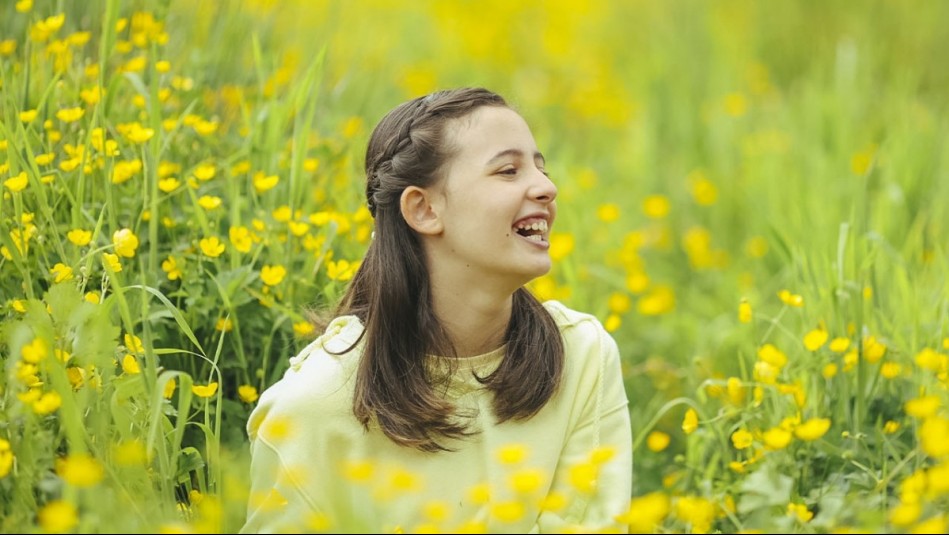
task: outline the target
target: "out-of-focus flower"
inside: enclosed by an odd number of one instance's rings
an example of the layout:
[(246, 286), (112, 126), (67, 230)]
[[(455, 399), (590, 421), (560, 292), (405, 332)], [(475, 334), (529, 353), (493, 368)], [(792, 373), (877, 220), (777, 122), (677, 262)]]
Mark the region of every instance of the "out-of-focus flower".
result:
[(192, 390), (193, 394), (199, 397), (204, 398), (208, 398), (213, 396), (217, 392), (218, 386), (218, 382), (212, 382), (207, 385), (193, 385)]
[(242, 385), (238, 387), (238, 395), (240, 399), (246, 403), (252, 403), (257, 400), (259, 396), (258, 393), (257, 388), (251, 385)]
[(71, 485), (82, 488), (87, 488), (97, 485), (104, 477), (105, 472), (103, 466), (99, 461), (87, 454), (72, 454), (66, 457), (56, 460), (56, 472), (65, 481)]
[(201, 239), (199, 245), (202, 252), (207, 256), (211, 258), (217, 258), (225, 251), (225, 245), (220, 242), (219, 238), (215, 236), (210, 237)]
[(37, 518), (41, 528), (48, 533), (67, 533), (72, 531), (78, 524), (79, 520), (77, 508), (72, 503), (62, 500), (55, 500), (48, 503), (42, 507), (37, 514)]
[(88, 244), (91, 240), (92, 236), (92, 232), (87, 230), (79, 229), (72, 229), (67, 234), (67, 239), (72, 243), (77, 246), (84, 246)]
[(287, 272), (283, 265), (264, 265), (261, 270), (260, 276), (265, 285), (272, 286), (277, 286), (285, 277)]
[(697, 412), (693, 408), (689, 408), (685, 413), (682, 424), (682, 429), (687, 435), (692, 433), (697, 429), (699, 424)]
[(124, 228), (114, 232), (112, 238), (116, 254), (123, 257), (130, 258), (134, 257), (136, 250), (139, 245), (139, 241), (136, 235), (128, 228)]
[(660, 452), (666, 449), (671, 441), (671, 437), (667, 434), (661, 431), (652, 431), (647, 437), (647, 447), (654, 452)]

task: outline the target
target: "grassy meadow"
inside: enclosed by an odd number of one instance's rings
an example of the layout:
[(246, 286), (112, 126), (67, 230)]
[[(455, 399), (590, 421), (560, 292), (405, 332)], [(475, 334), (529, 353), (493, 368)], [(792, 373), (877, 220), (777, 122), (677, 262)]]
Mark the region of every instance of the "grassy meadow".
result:
[[(550, 274), (530, 284), (536, 295), (597, 315), (621, 347), (634, 434), (633, 497), (623, 521), (631, 532), (945, 533), (949, 528), (949, 182), (949, 4), (936, 0), (800, 1), (700, 0), (482, 1), (343, 1), (0, 0), (0, 531), (9, 533), (236, 532), (249, 497), (246, 420), (259, 394), (283, 374), (291, 356), (316, 336), (305, 310), (333, 306), (371, 239), (372, 220), (364, 204), (363, 158), (369, 131), (387, 110), (406, 99), (443, 87), (482, 85), (503, 94), (530, 124), (559, 191)], [(459, 522), (433, 514), (428, 524), (404, 527), (404, 532), (459, 532)], [(323, 519), (308, 526), (314, 531), (346, 531), (348, 519)]]

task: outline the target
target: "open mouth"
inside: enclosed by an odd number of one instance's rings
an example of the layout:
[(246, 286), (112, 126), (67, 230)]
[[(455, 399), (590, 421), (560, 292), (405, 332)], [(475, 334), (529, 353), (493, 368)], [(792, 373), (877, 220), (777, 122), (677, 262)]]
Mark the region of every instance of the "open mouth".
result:
[(520, 221), (513, 227), (515, 232), (519, 235), (532, 241), (543, 243), (547, 241), (548, 225), (547, 220), (540, 218), (534, 218)]

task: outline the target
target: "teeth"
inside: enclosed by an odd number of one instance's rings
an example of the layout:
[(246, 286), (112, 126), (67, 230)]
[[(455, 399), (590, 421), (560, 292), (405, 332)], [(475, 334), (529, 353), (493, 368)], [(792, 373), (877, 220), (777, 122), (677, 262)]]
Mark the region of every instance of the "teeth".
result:
[(546, 232), (548, 228), (548, 223), (544, 220), (540, 220), (530, 224), (522, 223), (517, 225), (515, 229), (522, 230), (533, 230), (537, 231)]

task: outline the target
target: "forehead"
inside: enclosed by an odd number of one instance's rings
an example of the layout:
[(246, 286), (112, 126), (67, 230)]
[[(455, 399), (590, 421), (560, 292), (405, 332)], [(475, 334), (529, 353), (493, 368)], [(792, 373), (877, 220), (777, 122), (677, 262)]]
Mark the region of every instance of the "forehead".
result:
[(449, 143), (453, 150), (454, 160), (481, 160), (482, 165), (502, 150), (516, 149), (530, 155), (537, 152), (536, 144), (529, 127), (524, 119), (516, 112), (507, 107), (493, 106), (483, 106), (464, 117), (453, 120), (449, 125), (447, 130)]

